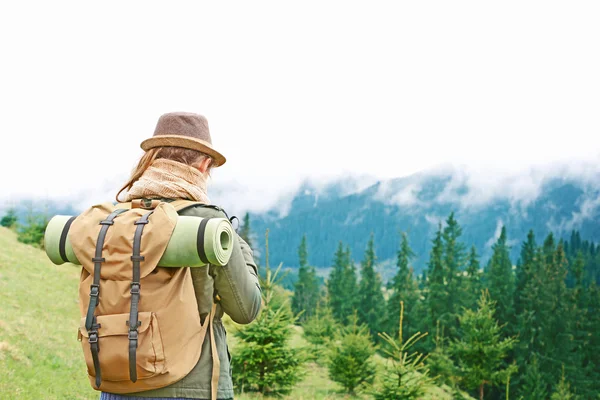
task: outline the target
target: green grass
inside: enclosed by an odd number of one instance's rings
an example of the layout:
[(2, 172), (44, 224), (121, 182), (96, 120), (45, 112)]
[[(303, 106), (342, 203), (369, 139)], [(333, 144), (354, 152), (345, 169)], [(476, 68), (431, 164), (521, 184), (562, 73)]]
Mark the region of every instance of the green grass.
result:
[(17, 242), (15, 233), (5, 228), (0, 228), (0, 399), (98, 399), (97, 391), (92, 390), (87, 379), (86, 368), (77, 334), (79, 317), (77, 288), (80, 269), (70, 264), (54, 266), (39, 249)]
[[(15, 233), (0, 226), (0, 399), (98, 399), (98, 393), (92, 389), (87, 378), (86, 368), (77, 334), (79, 315), (77, 294), (80, 268), (69, 264), (55, 266), (46, 257), (42, 250), (17, 242)], [(339, 385), (328, 379), (326, 368), (314, 362), (306, 365), (306, 376), (284, 400), (362, 399), (367, 397), (352, 397), (344, 393)], [(451, 399), (449, 392), (443, 388), (432, 387), (426, 399)], [(291, 342), (294, 347), (304, 347), (308, 345), (302, 336), (302, 329), (295, 326)], [(240, 400), (262, 399), (262, 395), (245, 393), (235, 397)], [(231, 333), (228, 339), (234, 355), (236, 339)], [(226, 322), (231, 332), (236, 329), (231, 321)], [(383, 365), (383, 359), (379, 358), (378, 365)]]

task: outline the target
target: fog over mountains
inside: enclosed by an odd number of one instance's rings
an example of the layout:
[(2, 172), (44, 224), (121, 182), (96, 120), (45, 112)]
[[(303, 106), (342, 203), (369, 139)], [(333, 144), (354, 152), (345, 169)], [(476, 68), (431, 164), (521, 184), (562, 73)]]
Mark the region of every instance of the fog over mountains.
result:
[[(596, 163), (570, 163), (512, 173), (501, 173), (464, 167), (446, 166), (396, 179), (378, 180), (372, 177), (348, 175), (331, 180), (310, 179), (287, 184), (284, 189), (276, 184), (250, 187), (233, 182), (216, 182), (210, 186), (209, 193), (213, 203), (223, 206), (228, 213), (241, 219), (246, 211), (250, 212), (255, 251), (260, 261), (264, 263), (264, 232), (270, 230), (270, 265), (282, 264), (293, 269), (297, 264), (297, 248), (303, 234), (307, 236), (310, 263), (320, 269), (322, 275), (326, 274), (339, 241), (350, 246), (354, 261), (360, 262), (370, 234), (374, 235), (380, 270), (385, 280), (391, 276), (402, 231), (406, 231), (416, 256), (412, 263), (417, 272), (425, 269), (435, 229), (453, 212), (463, 229), (462, 241), (468, 247), (475, 244), (484, 267), (502, 226), (506, 225), (512, 251), (512, 261), (516, 263), (521, 243), (532, 228), (539, 243), (550, 231), (561, 237), (568, 237), (573, 229), (579, 230), (583, 239), (600, 242), (600, 169)], [(116, 187), (123, 179), (115, 179), (94, 192), (82, 191), (81, 195), (63, 199), (33, 198), (21, 200), (0, 201), (0, 215), (15, 204), (22, 218), (29, 208), (49, 215), (78, 213), (95, 202), (113, 201)]]
[[(516, 264), (521, 242), (525, 239), (529, 229), (533, 229), (539, 242), (550, 232), (561, 237), (567, 237), (573, 229), (579, 230), (584, 239), (600, 242), (600, 177), (597, 167), (590, 165), (571, 166), (546, 168), (510, 175), (496, 175), (489, 171), (475, 171), (464, 168), (442, 168), (401, 178), (368, 182), (368, 178), (354, 179), (349, 177), (323, 185), (315, 185), (306, 180), (292, 195), (284, 197), (268, 211), (251, 212), (251, 225), (259, 254), (264, 250), (264, 231), (270, 229), (270, 259), (272, 265), (282, 262), (286, 266), (297, 266), (297, 248), (304, 233), (307, 237), (310, 263), (320, 268), (330, 267), (337, 244), (341, 241), (350, 246), (355, 262), (361, 261), (369, 235), (373, 233), (382, 274), (387, 278), (398, 249), (401, 231), (408, 232), (411, 245), (416, 255), (413, 264), (416, 271), (421, 271), (426, 265), (434, 232), (453, 211), (463, 229), (462, 241), (469, 247), (475, 244), (484, 266), (491, 253), (491, 247), (498, 236), (502, 225), (506, 226), (512, 250), (512, 259)], [(235, 203), (230, 208), (235, 211)]]

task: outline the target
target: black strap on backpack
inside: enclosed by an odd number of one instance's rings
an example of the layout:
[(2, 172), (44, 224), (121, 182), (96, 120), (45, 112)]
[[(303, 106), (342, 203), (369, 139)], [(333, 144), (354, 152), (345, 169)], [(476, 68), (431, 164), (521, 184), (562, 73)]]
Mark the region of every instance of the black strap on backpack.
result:
[(130, 379), (133, 383), (137, 381), (136, 360), (136, 353), (138, 342), (138, 328), (141, 324), (138, 318), (138, 307), (140, 296), (140, 262), (144, 261), (144, 257), (141, 254), (141, 239), (144, 227), (149, 222), (148, 219), (153, 212), (153, 210), (143, 215), (140, 219), (135, 222), (136, 228), (133, 243), (133, 254), (131, 258), (133, 265), (133, 278), (131, 284), (131, 296), (130, 315), (128, 323), (129, 329), (128, 335), (129, 343), (129, 367)]
[(61, 257), (61, 258), (65, 263), (70, 262), (67, 257), (66, 250), (66, 243), (67, 237), (70, 227), (72, 223), (76, 218), (76, 216), (73, 216), (66, 222), (61, 233), (60, 239), (59, 242), (59, 253)]
[(109, 214), (106, 219), (100, 222), (101, 227), (96, 245), (95, 257), (91, 259), (94, 263), (94, 268), (93, 283), (90, 288), (90, 300), (85, 325), (87, 331), (94, 365), (96, 381), (96, 387), (100, 388), (101, 380), (101, 376), (100, 365), (98, 355), (99, 351), (98, 334), (99, 325), (94, 314), (96, 308), (99, 303), (100, 273), (101, 265), (105, 260), (102, 256), (102, 251), (106, 235), (108, 228), (114, 224), (114, 220), (117, 216), (126, 211), (125, 209), (118, 209)]
[(197, 207), (204, 208), (209, 208), (218, 211), (223, 212), (229, 219), (227, 212), (222, 208), (218, 206), (214, 205), (198, 203), (199, 202), (194, 202), (194, 203), (184, 206), (177, 210), (177, 213), (181, 215), (182, 212), (188, 209)]

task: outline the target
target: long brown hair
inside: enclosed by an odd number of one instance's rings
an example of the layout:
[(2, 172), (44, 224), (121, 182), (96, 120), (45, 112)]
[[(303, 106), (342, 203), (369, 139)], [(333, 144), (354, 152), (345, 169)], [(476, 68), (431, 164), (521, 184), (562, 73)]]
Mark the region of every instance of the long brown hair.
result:
[(123, 191), (131, 189), (133, 185), (142, 175), (154, 160), (162, 158), (179, 162), (188, 165), (192, 165), (201, 161), (208, 157), (211, 161), (207, 172), (210, 174), (210, 170), (214, 164), (214, 160), (208, 155), (199, 151), (195, 150), (177, 147), (157, 147), (149, 150), (144, 153), (136, 166), (132, 171), (131, 175), (128, 181), (118, 192), (115, 198), (117, 202), (120, 202), (119, 197)]

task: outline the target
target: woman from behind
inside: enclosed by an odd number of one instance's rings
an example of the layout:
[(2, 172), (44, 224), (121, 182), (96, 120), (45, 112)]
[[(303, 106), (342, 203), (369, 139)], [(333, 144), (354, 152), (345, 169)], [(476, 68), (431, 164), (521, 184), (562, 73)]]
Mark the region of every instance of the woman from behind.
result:
[[(252, 250), (244, 240), (236, 234), (233, 239), (233, 252), (228, 263), (221, 267), (211, 265), (199, 268), (190, 268), (200, 321), (211, 318), (210, 331), (204, 339), (200, 358), (191, 371), (181, 380), (162, 388), (124, 395), (102, 392), (100, 400), (165, 399), (234, 399), (229, 353), (222, 318), (226, 313), (237, 323), (248, 324), (257, 316), (261, 305), (261, 292)], [(217, 206), (212, 206), (207, 194), (207, 182), (211, 169), (225, 164), (225, 158), (213, 148), (206, 118), (198, 114), (177, 112), (160, 116), (153, 136), (142, 142), (141, 147), (145, 152), (134, 169), (129, 180), (117, 194), (117, 201), (130, 201), (138, 199), (157, 199), (168, 201), (184, 199), (202, 203), (182, 210), (179, 215), (194, 216), (206, 218), (227, 217), (226, 213)], [(125, 199), (118, 198), (125, 190)], [(176, 363), (177, 359), (166, 362)]]

